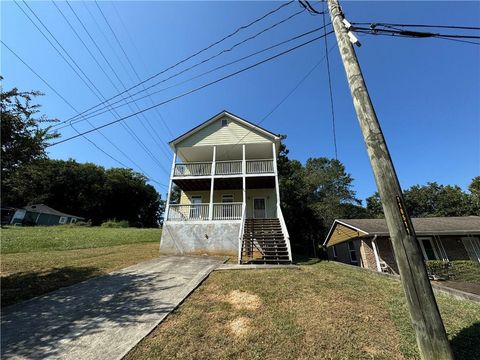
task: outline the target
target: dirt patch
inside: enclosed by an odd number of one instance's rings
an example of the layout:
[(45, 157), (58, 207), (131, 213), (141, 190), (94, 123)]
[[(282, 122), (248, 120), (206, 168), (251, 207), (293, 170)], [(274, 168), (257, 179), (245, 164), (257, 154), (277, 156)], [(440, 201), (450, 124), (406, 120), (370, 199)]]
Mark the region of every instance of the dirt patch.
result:
[(251, 326), (251, 320), (245, 317), (238, 317), (229, 323), (229, 329), (235, 336), (240, 337), (247, 335), (250, 330)]
[(256, 310), (262, 305), (262, 301), (259, 296), (238, 290), (234, 290), (229, 293), (227, 300), (235, 309), (240, 310), (249, 310), (251, 311)]

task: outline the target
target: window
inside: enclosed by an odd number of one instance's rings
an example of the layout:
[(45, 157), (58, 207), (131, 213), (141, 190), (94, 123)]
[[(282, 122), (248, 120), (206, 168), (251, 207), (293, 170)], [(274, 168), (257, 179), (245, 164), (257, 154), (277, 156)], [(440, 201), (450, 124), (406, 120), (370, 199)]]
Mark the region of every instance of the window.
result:
[(418, 238), (422, 252), (422, 253), (424, 260), (434, 260), (438, 259), (436, 250), (431, 240), (431, 238)]
[(72, 224), (77, 222), (77, 219), (75, 218), (71, 218), (70, 224), (71, 222)]
[(333, 257), (336, 258), (338, 257), (336, 247), (335, 245), (332, 247)]
[(196, 196), (191, 196), (190, 217), (190, 219), (201, 219), (201, 213), (202, 207), (201, 209), (202, 200), (202, 196), (198, 195), (194, 195)]
[(228, 125), (228, 119), (222, 119), (221, 122), (221, 126), (223, 127)]
[(234, 198), (232, 194), (225, 194), (223, 195), (222, 196), (222, 203), (232, 203), (234, 200)]
[(348, 244), (348, 248), (350, 256), (351, 263), (356, 263), (358, 262), (355, 247), (355, 245), (353, 241), (349, 241)]
[(67, 217), (62, 216), (61, 218), (60, 216), (59, 223), (60, 224), (65, 224), (67, 221)]

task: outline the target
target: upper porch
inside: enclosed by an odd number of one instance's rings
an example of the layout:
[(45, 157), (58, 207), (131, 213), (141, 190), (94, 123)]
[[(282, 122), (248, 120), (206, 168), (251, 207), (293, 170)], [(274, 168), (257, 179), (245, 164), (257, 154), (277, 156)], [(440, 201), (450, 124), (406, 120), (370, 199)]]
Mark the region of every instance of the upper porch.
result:
[(208, 177), (219, 177), (256, 176), (275, 175), (276, 171), (276, 157), (277, 147), (275, 143), (263, 143), (259, 144), (214, 145), (209, 146), (181, 147), (177, 149), (172, 171), (172, 179), (182, 179)]

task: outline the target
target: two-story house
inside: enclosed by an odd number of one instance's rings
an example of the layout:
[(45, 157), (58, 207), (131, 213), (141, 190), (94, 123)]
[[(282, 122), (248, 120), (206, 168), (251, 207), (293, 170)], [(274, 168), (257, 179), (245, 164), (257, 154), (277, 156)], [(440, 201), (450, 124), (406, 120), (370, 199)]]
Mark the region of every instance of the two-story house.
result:
[[(174, 153), (160, 249), (164, 253), (232, 254), (237, 255), (239, 263), (290, 263), (292, 259), (288, 233), (280, 206), (277, 166), (277, 156), (280, 145), (280, 137), (233, 114), (224, 111), (170, 142), (171, 147)], [(180, 189), (180, 200), (176, 203), (170, 203), (173, 183)]]

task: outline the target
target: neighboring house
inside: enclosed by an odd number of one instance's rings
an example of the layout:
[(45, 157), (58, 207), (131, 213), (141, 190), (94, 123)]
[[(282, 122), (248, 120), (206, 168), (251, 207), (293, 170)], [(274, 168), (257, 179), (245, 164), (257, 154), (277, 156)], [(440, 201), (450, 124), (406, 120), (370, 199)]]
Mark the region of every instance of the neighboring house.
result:
[[(333, 224), (324, 243), (327, 247), (328, 259), (359, 266), (378, 271), (386, 271), (398, 273), (397, 267), (387, 225), (385, 219), (337, 219)], [(480, 216), (468, 216), (466, 217), (451, 217), (413, 218), (412, 221), (424, 260), (470, 260), (480, 262)]]
[[(280, 145), (280, 137), (233, 114), (224, 111), (170, 142), (170, 146), (174, 152), (165, 217), (161, 242), (161, 251), (166, 253), (233, 254), (238, 255), (239, 263), (291, 263), (291, 255), (289, 237), (280, 207), (280, 203), (277, 170), (277, 156)], [(180, 204), (170, 204), (172, 182), (181, 189)]]
[(66, 224), (75, 223), (79, 220), (84, 220), (84, 218), (79, 216), (72, 215), (63, 213), (54, 209), (43, 204), (36, 204), (32, 205), (29, 205), (15, 211), (15, 212), (10, 223), (13, 224), (45, 225), (59, 225)]

